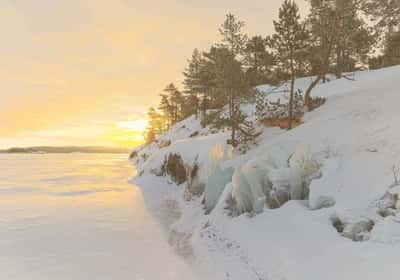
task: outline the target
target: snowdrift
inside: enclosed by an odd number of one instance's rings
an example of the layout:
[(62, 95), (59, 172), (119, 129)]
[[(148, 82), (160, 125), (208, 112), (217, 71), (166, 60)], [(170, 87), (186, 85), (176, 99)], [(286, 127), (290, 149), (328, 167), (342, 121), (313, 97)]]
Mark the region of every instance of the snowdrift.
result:
[[(193, 117), (177, 124), (154, 144), (136, 149), (133, 161), (140, 175), (132, 181), (142, 188), (146, 201), (154, 214), (164, 222), (167, 232), (174, 236), (172, 244), (183, 254), (191, 259), (193, 266), (212, 279), (291, 279), (296, 280), (379, 279), (397, 277), (397, 261), (400, 257), (400, 183), (400, 129), (400, 90), (398, 84), (400, 77), (400, 66), (378, 70), (354, 73), (354, 81), (345, 79), (335, 80), (319, 85), (312, 95), (328, 98), (326, 104), (304, 116), (302, 125), (288, 132), (275, 128), (265, 128), (257, 146), (244, 155), (229, 152), (225, 144), (229, 132), (213, 132), (208, 128), (201, 128), (199, 121)], [(199, 178), (209, 189), (204, 196), (184, 197), (186, 183), (178, 186), (167, 177), (156, 177), (153, 171), (160, 167), (166, 156), (171, 153), (179, 153), (186, 164), (192, 164), (196, 161), (200, 167)], [(270, 100), (285, 99), (283, 91), (272, 91), (269, 85), (258, 87)], [(227, 154), (218, 159), (210, 158), (209, 153), (217, 145)], [(304, 91), (311, 78), (297, 80), (296, 87)], [(160, 148), (160, 142), (169, 140), (171, 145)], [(248, 113), (255, 109), (249, 105)]]

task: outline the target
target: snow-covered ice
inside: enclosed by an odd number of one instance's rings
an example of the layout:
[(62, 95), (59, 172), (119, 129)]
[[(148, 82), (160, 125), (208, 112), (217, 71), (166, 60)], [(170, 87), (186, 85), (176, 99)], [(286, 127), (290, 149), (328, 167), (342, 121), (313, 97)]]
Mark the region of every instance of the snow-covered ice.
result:
[(171, 249), (160, 227), (148, 212), (139, 189), (127, 182), (134, 174), (126, 155), (60, 154), (38, 155), (29, 154), (19, 155), (9, 155), (1, 154), (0, 159), (0, 279), (9, 280), (70, 280), (111, 279), (126, 280), (193, 279), (192, 275), (186, 264)]

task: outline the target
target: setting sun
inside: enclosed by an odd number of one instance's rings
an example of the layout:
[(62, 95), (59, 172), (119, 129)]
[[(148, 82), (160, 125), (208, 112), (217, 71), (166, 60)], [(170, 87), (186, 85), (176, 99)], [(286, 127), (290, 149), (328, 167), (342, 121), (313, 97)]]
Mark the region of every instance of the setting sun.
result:
[(148, 124), (148, 120), (144, 119), (136, 119), (138, 120), (126, 121), (119, 121), (109, 126), (106, 130), (104, 137), (115, 145), (122, 147), (131, 147), (142, 144), (144, 141), (144, 133)]

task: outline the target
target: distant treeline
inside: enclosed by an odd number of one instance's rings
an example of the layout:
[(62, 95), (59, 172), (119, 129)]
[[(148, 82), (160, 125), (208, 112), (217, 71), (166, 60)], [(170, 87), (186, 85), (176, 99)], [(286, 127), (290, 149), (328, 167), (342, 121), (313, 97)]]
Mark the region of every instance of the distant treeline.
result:
[(128, 153), (130, 150), (122, 148), (104, 147), (96, 147), (88, 146), (84, 147), (70, 146), (55, 147), (47, 146), (37, 146), (35, 147), (15, 147), (3, 150), (0, 150), (0, 153), (78, 153), (76, 152), (83, 153)]

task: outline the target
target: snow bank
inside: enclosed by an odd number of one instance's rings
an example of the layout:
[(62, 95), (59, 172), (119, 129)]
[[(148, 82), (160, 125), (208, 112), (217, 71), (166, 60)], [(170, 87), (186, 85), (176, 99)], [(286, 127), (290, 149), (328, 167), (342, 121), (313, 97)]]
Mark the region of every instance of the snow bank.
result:
[[(162, 197), (177, 201), (181, 215), (168, 229), (189, 234), (193, 265), (204, 268), (217, 279), (288, 279), (305, 280), (370, 279), (393, 278), (397, 273), (397, 261), (400, 257), (400, 219), (399, 187), (394, 184), (393, 166), (400, 167), (400, 131), (397, 126), (400, 121), (400, 96), (397, 84), (400, 76), (400, 66), (378, 70), (354, 73), (354, 81), (342, 79), (319, 85), (312, 95), (328, 98), (326, 104), (316, 110), (305, 115), (302, 125), (288, 132), (273, 128), (265, 128), (258, 145), (244, 155), (235, 154), (231, 159), (225, 159), (218, 163), (214, 177), (209, 184), (210, 204), (206, 207), (213, 210), (204, 216), (204, 197), (195, 198), (190, 201), (182, 200), (184, 188), (173, 184), (168, 185), (165, 178), (155, 178), (150, 171), (159, 166), (167, 154), (172, 152), (181, 154), (185, 162), (190, 163), (197, 158), (201, 167), (201, 178), (207, 183), (207, 169), (210, 148), (217, 144), (225, 151), (227, 135), (224, 131), (213, 135), (206, 127), (203, 131), (194, 117), (176, 125), (163, 139), (171, 139), (171, 145), (160, 149), (154, 146), (146, 147), (139, 152), (137, 166), (142, 175), (136, 182), (146, 194), (146, 189), (158, 190), (163, 195), (147, 195), (149, 201), (156, 201), (155, 197)], [(282, 92), (270, 92), (271, 86), (260, 87), (271, 100), (285, 97)], [(231, 183), (224, 179), (223, 170), (235, 169)], [(311, 78), (297, 80), (296, 87), (304, 90)], [(233, 208), (250, 214), (231, 216)], [(278, 197), (280, 208), (270, 207)], [(200, 136), (190, 137), (195, 131), (199, 131)], [(154, 179), (165, 183), (156, 185)]]

